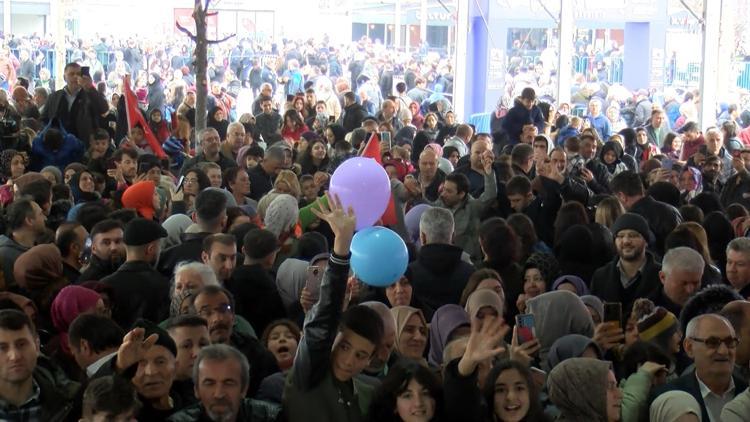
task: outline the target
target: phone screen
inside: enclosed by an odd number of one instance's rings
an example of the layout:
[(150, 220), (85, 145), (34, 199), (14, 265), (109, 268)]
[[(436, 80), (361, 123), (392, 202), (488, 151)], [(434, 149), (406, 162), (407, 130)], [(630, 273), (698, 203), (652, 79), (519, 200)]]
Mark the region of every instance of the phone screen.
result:
[(89, 76), (90, 78), (90, 67), (88, 66), (85, 66), (81, 67), (81, 75), (84, 76)]
[(322, 268), (318, 266), (308, 266), (306, 272), (306, 279), (305, 286), (307, 290), (312, 296), (315, 301), (317, 301), (319, 297), (320, 289), (320, 285), (322, 278), (324, 272)]
[(185, 177), (184, 174), (182, 177), (181, 175), (177, 183), (177, 192), (179, 192), (183, 187), (183, 185)]
[(386, 131), (387, 132), (380, 132), (379, 134), (381, 142), (382, 141), (388, 142), (389, 148), (393, 148), (392, 147), (391, 133)]
[(662, 162), (662, 168), (669, 170), (672, 170), (672, 168), (674, 164), (674, 160), (670, 159), (664, 159)]
[(535, 339), (534, 329), (535, 323), (533, 314), (520, 314), (516, 316), (516, 323), (517, 337), (519, 345)]
[(621, 303), (617, 302), (605, 302), (604, 305), (604, 322), (617, 322), (618, 327), (622, 327), (622, 307)]

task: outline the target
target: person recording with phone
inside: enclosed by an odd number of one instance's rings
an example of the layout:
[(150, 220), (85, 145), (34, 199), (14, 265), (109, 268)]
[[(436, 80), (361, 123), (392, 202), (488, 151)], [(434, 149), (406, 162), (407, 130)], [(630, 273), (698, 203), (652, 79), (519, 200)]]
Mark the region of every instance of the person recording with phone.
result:
[(91, 137), (98, 127), (99, 117), (108, 112), (109, 108), (106, 98), (97, 91), (92, 81), (88, 67), (82, 67), (76, 63), (68, 63), (64, 69), (64, 79), (66, 83), (65, 87), (52, 93), (48, 99), (41, 116), (43, 122), (47, 123), (56, 118), (65, 131), (74, 135), (88, 146)]

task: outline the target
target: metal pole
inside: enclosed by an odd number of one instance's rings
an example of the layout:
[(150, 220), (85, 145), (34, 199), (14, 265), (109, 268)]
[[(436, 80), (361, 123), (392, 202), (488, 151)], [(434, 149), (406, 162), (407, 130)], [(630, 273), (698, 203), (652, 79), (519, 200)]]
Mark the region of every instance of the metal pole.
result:
[(703, 1), (704, 6), (702, 54), (702, 67), (700, 87), (700, 120), (701, 128), (704, 129), (716, 123), (717, 85), (718, 75), (720, 28), (721, 4), (721, 0), (714, 1)]
[(466, 114), (466, 110), (464, 90), (460, 89), (456, 92), (457, 87), (462, 87), (467, 88), (471, 85), (468, 82), (467, 56), (468, 46), (469, 20), (469, 1), (459, 1), (457, 4), (457, 19), (455, 27), (456, 38), (455, 53), (454, 80), (458, 82), (454, 84), (453, 102), (454, 112), (458, 121), (467, 121), (469, 116)]
[(3, 0), (3, 31), (6, 36), (12, 32), (11, 21), (11, 12), (12, 14), (11, 0)]
[(571, 60), (573, 53), (573, 31), (574, 23), (573, 10), (574, 4), (573, 0), (560, 0), (560, 17), (558, 21), (558, 32), (559, 36), (558, 45), (558, 81), (557, 102), (558, 106), (562, 103), (567, 103), (570, 101), (571, 89), (571, 80), (572, 64)]
[(421, 14), (420, 25), (420, 42), (422, 43), (426, 42), (427, 34), (426, 35), (427, 29), (427, 0), (421, 0), (421, 5), (420, 10)]
[(401, 0), (395, 0), (395, 4), (394, 27), (394, 48), (397, 52), (401, 46)]

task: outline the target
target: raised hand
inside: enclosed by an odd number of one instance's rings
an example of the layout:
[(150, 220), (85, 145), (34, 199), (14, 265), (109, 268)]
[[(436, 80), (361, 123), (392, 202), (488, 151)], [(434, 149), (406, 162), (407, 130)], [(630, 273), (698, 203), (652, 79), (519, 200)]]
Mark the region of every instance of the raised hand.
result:
[(158, 339), (158, 334), (153, 334), (144, 339), (145, 332), (144, 328), (135, 328), (126, 334), (120, 347), (118, 350), (116, 360), (116, 367), (119, 372), (125, 371), (126, 369), (142, 360), (145, 354), (155, 343)]
[(349, 249), (356, 225), (356, 217), (351, 206), (345, 211), (337, 194), (332, 197), (326, 191), (327, 204), (318, 199), (317, 208), (314, 207), (310, 210), (319, 218), (327, 222), (335, 236), (333, 251), (338, 255), (345, 256), (349, 254)]
[(615, 322), (605, 322), (596, 326), (593, 339), (595, 343), (597, 343), (601, 349), (605, 352), (621, 343), (626, 338), (623, 329)]
[(480, 362), (490, 359), (506, 351), (505, 347), (500, 346), (502, 340), (507, 333), (509, 328), (500, 317), (487, 317), (482, 321), (472, 316), (471, 327), (471, 333), (467, 345), (466, 350), (458, 365), (459, 373), (463, 376), (468, 376), (472, 374)]
[(493, 170), (492, 166), (495, 158), (493, 153), (492, 150), (486, 150), (482, 155), (482, 163), (483, 169), (486, 175), (490, 175), (491, 174)]

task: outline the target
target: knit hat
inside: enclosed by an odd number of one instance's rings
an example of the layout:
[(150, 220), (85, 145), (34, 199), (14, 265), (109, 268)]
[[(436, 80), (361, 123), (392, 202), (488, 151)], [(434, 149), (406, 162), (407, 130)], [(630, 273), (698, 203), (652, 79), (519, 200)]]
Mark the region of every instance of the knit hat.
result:
[(158, 338), (154, 344), (154, 345), (163, 347), (167, 349), (176, 357), (177, 353), (177, 348), (175, 343), (167, 331), (150, 321), (144, 319), (140, 319), (134, 324), (133, 328), (144, 328), (144, 340), (153, 334), (157, 334)]
[(168, 235), (167, 231), (155, 221), (142, 218), (136, 218), (127, 223), (125, 228), (123, 242), (128, 246), (141, 246), (162, 238), (166, 238)]
[(662, 307), (656, 307), (654, 312), (638, 321), (637, 328), (638, 328), (639, 338), (644, 341), (650, 341), (658, 338), (668, 338), (672, 336), (677, 329), (678, 325), (678, 321), (675, 315)]
[(41, 172), (42, 173), (46, 172), (51, 173), (54, 175), (57, 183), (62, 183), (63, 179), (63, 175), (59, 168), (51, 165), (52, 166), (47, 166), (42, 169)]
[(155, 213), (153, 199), (156, 187), (153, 182), (148, 180), (136, 183), (127, 188), (123, 193), (121, 201), (124, 208), (128, 208), (135, 209), (139, 215), (146, 219), (153, 220)]
[(297, 223), (299, 211), (297, 200), (293, 196), (286, 194), (279, 194), (270, 204), (265, 213), (264, 220), (265, 228), (278, 237), (283, 233), (288, 231)]
[(619, 216), (613, 225), (611, 231), (615, 238), (619, 232), (627, 229), (637, 231), (647, 242), (650, 238), (650, 232), (648, 222), (640, 215), (633, 213), (625, 213)]

